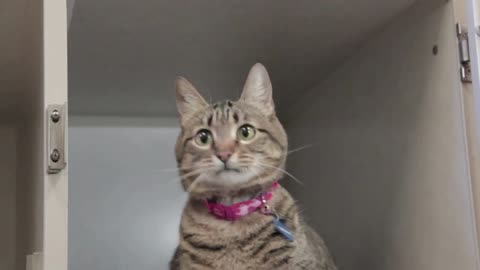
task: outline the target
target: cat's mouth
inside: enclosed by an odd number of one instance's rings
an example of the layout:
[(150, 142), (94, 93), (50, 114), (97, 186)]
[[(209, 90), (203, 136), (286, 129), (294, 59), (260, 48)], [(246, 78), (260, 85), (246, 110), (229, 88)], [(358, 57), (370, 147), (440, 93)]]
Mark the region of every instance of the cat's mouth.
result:
[(217, 175), (224, 173), (240, 173), (240, 170), (238, 169), (228, 168), (224, 168), (226, 169), (222, 169), (218, 171), (217, 170)]
[(223, 168), (217, 171), (217, 175), (221, 174), (222, 173), (226, 173), (231, 172), (240, 173), (240, 170), (237, 168), (232, 167), (226, 164), (225, 164)]

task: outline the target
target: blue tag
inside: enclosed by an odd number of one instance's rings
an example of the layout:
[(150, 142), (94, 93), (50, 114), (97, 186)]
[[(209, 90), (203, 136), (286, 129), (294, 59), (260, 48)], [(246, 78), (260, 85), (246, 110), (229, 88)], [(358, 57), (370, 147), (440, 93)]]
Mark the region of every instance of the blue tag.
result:
[(293, 236), (291, 232), (288, 229), (285, 224), (284, 225), (278, 217), (276, 217), (273, 222), (274, 225), (277, 231), (281, 234), (289, 241), (293, 241)]

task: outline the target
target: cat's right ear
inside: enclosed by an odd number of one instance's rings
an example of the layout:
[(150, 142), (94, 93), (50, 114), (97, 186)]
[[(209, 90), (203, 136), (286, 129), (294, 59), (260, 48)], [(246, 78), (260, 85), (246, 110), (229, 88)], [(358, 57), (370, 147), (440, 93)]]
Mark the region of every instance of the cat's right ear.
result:
[(246, 81), (240, 100), (257, 108), (263, 113), (268, 116), (275, 114), (274, 104), (272, 96), (272, 86), (267, 70), (262, 64), (258, 63), (251, 68)]
[(200, 110), (201, 110), (209, 106), (208, 104), (191, 83), (186, 79), (182, 77), (177, 77), (175, 82), (176, 92), (176, 101), (177, 107), (180, 117), (181, 124), (184, 125), (186, 120), (187, 120)]

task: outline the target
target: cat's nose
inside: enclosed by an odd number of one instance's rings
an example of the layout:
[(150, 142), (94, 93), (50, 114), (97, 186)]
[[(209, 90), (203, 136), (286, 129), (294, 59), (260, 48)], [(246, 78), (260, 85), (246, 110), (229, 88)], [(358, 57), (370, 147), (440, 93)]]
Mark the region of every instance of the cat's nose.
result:
[(216, 155), (218, 158), (219, 159), (224, 163), (226, 163), (230, 157), (231, 157), (232, 153), (231, 151), (220, 151), (222, 152), (217, 152)]

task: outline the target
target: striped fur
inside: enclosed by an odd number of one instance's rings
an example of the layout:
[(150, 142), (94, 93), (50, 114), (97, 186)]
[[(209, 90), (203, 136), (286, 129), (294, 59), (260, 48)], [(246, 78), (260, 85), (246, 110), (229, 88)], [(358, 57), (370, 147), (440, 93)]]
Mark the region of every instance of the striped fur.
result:
[[(258, 64), (251, 69), (241, 98), (237, 101), (225, 101), (208, 105), (189, 82), (184, 79), (177, 80), (177, 105), (179, 109), (182, 129), (176, 144), (176, 154), (182, 185), (190, 195), (182, 215), (180, 229), (180, 241), (170, 265), (171, 270), (204, 269), (238, 270), (303, 269), (335, 270), (335, 266), (322, 239), (302, 221), (295, 202), (287, 191), (281, 187), (273, 192), (273, 197), (269, 203), (291, 231), (296, 239), (292, 242), (288, 242), (274, 229), (272, 217), (255, 212), (236, 221), (229, 221), (217, 219), (208, 213), (203, 201), (207, 198), (230, 204), (257, 196), (264, 191), (276, 180), (282, 178), (288, 145), (286, 133), (275, 114), (269, 77), (264, 67)], [(238, 129), (247, 124), (257, 130), (253, 139), (246, 141), (237, 135)], [(210, 144), (204, 145), (198, 142), (197, 138), (199, 130), (208, 130), (213, 138)], [(219, 153), (232, 153), (227, 162), (220, 162)]]

